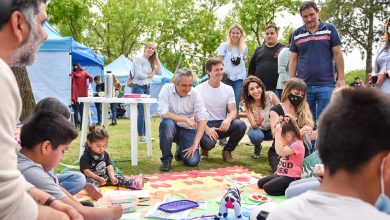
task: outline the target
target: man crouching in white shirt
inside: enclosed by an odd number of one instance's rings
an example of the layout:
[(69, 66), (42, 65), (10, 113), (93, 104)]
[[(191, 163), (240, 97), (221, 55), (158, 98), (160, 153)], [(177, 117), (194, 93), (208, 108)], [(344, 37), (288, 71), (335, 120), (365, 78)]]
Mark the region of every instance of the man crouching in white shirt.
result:
[[(235, 96), (232, 87), (221, 82), (223, 77), (224, 69), (222, 61), (218, 58), (209, 58), (206, 63), (206, 71), (209, 76), (209, 80), (198, 85), (196, 89), (200, 94), (204, 103), (209, 116), (205, 132), (200, 142), (202, 153), (202, 158), (207, 158), (208, 154), (208, 151), (215, 147), (217, 139), (220, 139), (230, 137), (222, 152), (222, 156), (225, 162), (232, 162), (233, 160), (231, 153), (236, 147), (245, 134), (246, 128), (246, 123), (236, 118), (237, 114)], [(227, 108), (230, 114), (227, 116)]]
[(198, 92), (192, 89), (193, 75), (192, 71), (186, 68), (175, 70), (175, 75), (172, 83), (164, 85), (159, 95), (158, 106), (158, 113), (162, 120), (159, 127), (160, 148), (162, 152), (160, 171), (170, 171), (173, 157), (171, 150), (173, 141), (177, 143), (179, 147), (180, 156), (183, 160), (184, 164), (191, 167), (197, 166), (200, 160), (199, 150), (198, 150), (201, 137), (202, 137), (207, 121), (208, 115)]

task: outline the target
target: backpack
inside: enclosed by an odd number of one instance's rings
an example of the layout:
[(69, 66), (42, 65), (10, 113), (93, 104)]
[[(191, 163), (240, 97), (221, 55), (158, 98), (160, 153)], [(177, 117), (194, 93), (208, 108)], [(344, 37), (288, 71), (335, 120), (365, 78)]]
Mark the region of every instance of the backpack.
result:
[(132, 63), (131, 66), (127, 82), (127, 86), (130, 87), (134, 86), (133, 85), (134, 77), (135, 73), (134, 68), (134, 63)]

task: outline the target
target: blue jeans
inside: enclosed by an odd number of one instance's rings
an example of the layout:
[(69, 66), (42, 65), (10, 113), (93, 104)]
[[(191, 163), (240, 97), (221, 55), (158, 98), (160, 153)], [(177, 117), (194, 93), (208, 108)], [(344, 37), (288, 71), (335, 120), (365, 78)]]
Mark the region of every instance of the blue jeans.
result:
[(67, 190), (70, 194), (74, 195), (76, 194), (83, 189), (86, 183), (86, 179), (83, 173), (73, 171), (69, 171), (62, 174), (58, 174), (56, 175), (58, 179), (61, 186), (62, 187)]
[[(144, 108), (143, 104), (137, 104), (138, 113), (137, 122), (137, 126), (138, 136), (145, 136), (145, 127), (144, 112)], [(137, 94), (150, 94), (150, 86), (148, 85), (140, 85), (134, 84), (132, 88), (132, 93)]]
[(317, 120), (322, 112), (329, 102), (331, 98), (335, 85), (331, 84), (333, 85), (310, 86), (307, 87), (307, 100), (311, 111), (313, 116), (314, 123), (315, 125), (317, 124)]
[(173, 157), (171, 149), (172, 149), (172, 144), (173, 142), (177, 143), (180, 147), (181, 157), (185, 165), (192, 167), (197, 166), (200, 161), (200, 156), (198, 148), (192, 157), (188, 158), (184, 157), (185, 152), (183, 150), (190, 148), (193, 144), (196, 133), (196, 130), (192, 129), (188, 129), (181, 127), (177, 126), (172, 119), (163, 119), (160, 123), (159, 130), (160, 148), (162, 152), (162, 157), (160, 158), (163, 163), (171, 162)]
[(233, 89), (235, 97), (237, 113), (238, 115), (240, 111), (239, 105), (240, 105), (241, 96), (241, 92), (243, 85), (243, 80), (237, 80), (233, 81), (229, 79), (228, 78), (225, 82), (226, 84), (231, 86)]
[[(82, 102), (76, 102), (72, 105), (74, 112), (74, 120), (76, 128), (77, 128), (78, 123), (80, 127), (81, 128), (83, 116), (83, 109), (84, 103)], [(80, 119), (79, 121), (79, 117), (80, 115)]]
[(102, 121), (101, 116), (102, 118), (102, 103), (95, 103), (95, 105), (97, 113), (98, 123), (100, 124)]
[(273, 90), (273, 91), (278, 98), (280, 100), (281, 100), (281, 96), (283, 91), (282, 89), (277, 89)]
[[(238, 119), (236, 119), (232, 121), (230, 126), (228, 130), (223, 132), (224, 131), (217, 131), (217, 132), (219, 139), (229, 137), (229, 139), (227, 143), (224, 148), (224, 151), (234, 151), (239, 142), (243, 137), (245, 134), (246, 128), (246, 124), (242, 121)], [(200, 144), (201, 148), (206, 150), (210, 150), (215, 147), (217, 140), (214, 140), (209, 137), (206, 133), (204, 133), (201, 139)], [(208, 121), (207, 124), (208, 127), (220, 127), (222, 120), (216, 120), (212, 121)]]
[(111, 119), (113, 123), (116, 122), (117, 116), (118, 103), (110, 103), (111, 111)]
[(248, 135), (250, 140), (252, 144), (256, 146), (257, 145), (261, 145), (261, 143), (265, 140), (273, 140), (272, 132), (270, 128), (270, 130), (262, 130), (259, 128), (255, 128), (257, 129), (250, 128), (249, 131)]

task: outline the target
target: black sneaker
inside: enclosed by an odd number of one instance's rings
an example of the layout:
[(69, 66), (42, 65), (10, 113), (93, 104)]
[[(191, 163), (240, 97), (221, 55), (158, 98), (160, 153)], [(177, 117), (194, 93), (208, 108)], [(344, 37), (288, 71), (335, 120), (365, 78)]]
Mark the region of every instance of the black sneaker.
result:
[(85, 201), (80, 201), (80, 202), (83, 206), (94, 207), (94, 204), (89, 200), (83, 200)]
[(170, 171), (171, 167), (171, 162), (163, 162), (160, 167), (160, 171)]

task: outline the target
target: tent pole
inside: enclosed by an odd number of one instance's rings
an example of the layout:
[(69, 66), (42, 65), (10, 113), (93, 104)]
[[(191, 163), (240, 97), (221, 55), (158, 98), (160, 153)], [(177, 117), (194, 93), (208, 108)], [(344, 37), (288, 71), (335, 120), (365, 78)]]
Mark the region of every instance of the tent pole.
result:
[[(69, 89), (70, 87), (69, 94), (69, 103), (68, 101), (70, 108), (72, 108), (71, 106), (72, 102), (71, 98), (72, 90), (72, 79), (71, 75), (72, 71), (72, 53), (73, 52), (69, 51)], [(71, 120), (74, 124), (75, 123), (74, 120), (74, 111), (72, 116), (71, 114)]]
[(180, 55), (179, 60), (177, 65), (176, 70), (180, 68), (181, 60), (182, 62), (183, 52), (181, 52)]

